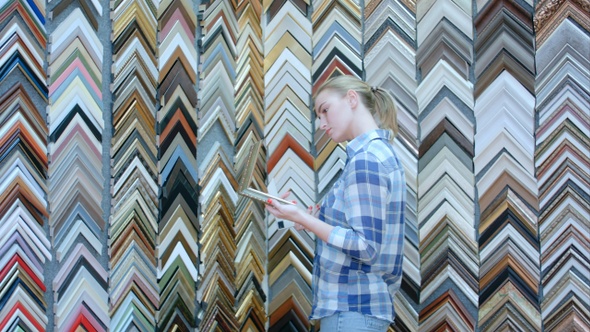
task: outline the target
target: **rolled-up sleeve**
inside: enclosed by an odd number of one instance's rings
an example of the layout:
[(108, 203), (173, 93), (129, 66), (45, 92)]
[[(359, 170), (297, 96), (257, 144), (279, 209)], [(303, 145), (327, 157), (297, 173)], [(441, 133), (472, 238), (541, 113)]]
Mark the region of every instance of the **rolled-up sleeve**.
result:
[(391, 193), (391, 183), (390, 174), (376, 157), (369, 153), (362, 153), (357, 155), (350, 162), (351, 170), (344, 179), (344, 208), (345, 222), (349, 227), (336, 226), (329, 236), (328, 245), (337, 248), (346, 254), (366, 264), (372, 264), (378, 259), (385, 229), (386, 215), (386, 209), (384, 205), (389, 200)]

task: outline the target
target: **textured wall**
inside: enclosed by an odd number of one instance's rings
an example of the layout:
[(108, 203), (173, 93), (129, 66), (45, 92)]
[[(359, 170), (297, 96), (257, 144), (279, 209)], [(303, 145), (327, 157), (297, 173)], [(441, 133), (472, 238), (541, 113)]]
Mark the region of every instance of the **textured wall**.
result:
[[(394, 94), (399, 110), (400, 133), (395, 144), (406, 169), (408, 196), (403, 289), (395, 299), (397, 317), (394, 331), (590, 331), (590, 2), (586, 0), (494, 1), (437, 0), (433, 1), (197, 1), (5, 0), (0, 3), (0, 330), (182, 331), (304, 331), (310, 329), (311, 270), (314, 246), (311, 234), (280, 228), (280, 221), (267, 216), (262, 206), (237, 194), (241, 183), (274, 192), (292, 191), (291, 198), (304, 208), (319, 201), (341, 172), (345, 158), (344, 145), (332, 143), (316, 126), (311, 99), (316, 87), (334, 74), (353, 74)], [(252, 177), (244, 176), (247, 159), (257, 160)], [(261, 139), (266, 144), (259, 153), (250, 156), (250, 148)]]

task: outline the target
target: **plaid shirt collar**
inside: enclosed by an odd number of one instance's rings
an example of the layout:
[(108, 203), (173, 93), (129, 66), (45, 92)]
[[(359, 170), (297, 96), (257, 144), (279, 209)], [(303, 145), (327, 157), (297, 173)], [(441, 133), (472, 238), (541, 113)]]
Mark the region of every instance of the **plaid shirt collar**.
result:
[(364, 133), (358, 136), (349, 142), (346, 147), (347, 155), (349, 159), (364, 148), (371, 140), (378, 139), (382, 139), (388, 141), (390, 140), (392, 134), (389, 130), (381, 129), (375, 129), (377, 130), (372, 130)]

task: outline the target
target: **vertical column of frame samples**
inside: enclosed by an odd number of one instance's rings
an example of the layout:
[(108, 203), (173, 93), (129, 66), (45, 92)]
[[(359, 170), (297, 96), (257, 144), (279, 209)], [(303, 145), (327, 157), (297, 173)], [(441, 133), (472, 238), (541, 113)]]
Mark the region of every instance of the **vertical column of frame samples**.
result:
[(419, 85), (416, 91), (419, 113), (418, 207), (420, 262), (421, 276), (419, 326), (420, 331), (443, 330), (476, 331), (478, 298), (478, 253), (475, 226), (475, 182), (473, 168), (474, 123), (473, 108), (473, 85), (471, 81), (473, 60), (473, 32), (472, 5), (471, 1), (440, 0), (435, 2), (418, 1), (416, 6), (417, 30), (417, 53), (416, 57)]
[[(312, 60), (312, 94), (329, 78), (341, 75), (351, 75), (359, 78), (363, 77), (362, 48), (362, 18), (360, 1), (339, 1), (313, 0), (312, 5)], [(336, 143), (329, 138), (325, 131), (318, 128), (319, 121), (315, 121), (316, 126), (313, 139), (314, 150), (314, 170), (317, 174), (316, 184), (317, 196), (316, 201), (320, 202), (326, 192), (339, 177), (347, 159), (345, 148), (345, 143)]]
[(4, 2), (0, 9), (0, 330), (5, 331), (49, 329), (51, 311), (46, 294), (48, 290), (46, 272), (53, 257), (50, 251), (51, 246), (48, 235), (47, 173), (48, 169), (47, 150), (48, 130), (44, 117), (48, 91), (44, 69), (47, 34), (45, 28), (45, 2), (30, 2), (15, 0)]
[(109, 302), (112, 331), (125, 331), (135, 329), (143, 331), (155, 331), (157, 315), (160, 305), (159, 286), (157, 282), (157, 246), (159, 199), (156, 132), (156, 83), (158, 72), (156, 61), (156, 18), (157, 4), (146, 0), (110, 1), (112, 56), (111, 73), (112, 77), (111, 90), (113, 98), (112, 115), (111, 172), (111, 216), (109, 222)]
[(192, 1), (161, 1), (157, 7), (158, 45), (157, 53), (158, 81), (157, 93), (159, 104), (157, 115), (157, 128), (158, 160), (160, 195), (160, 214), (158, 220), (157, 253), (157, 275), (160, 299), (157, 326), (157, 331), (190, 330), (197, 328), (200, 309), (196, 297), (200, 261), (199, 244), (199, 223), (197, 211), (198, 198), (197, 143), (197, 63), (198, 57), (195, 45), (197, 20)]
[(536, 96), (535, 167), (539, 189), (539, 228), (542, 295), (541, 308), (542, 322), (545, 331), (590, 331), (590, 261), (588, 255), (590, 251), (590, 200), (589, 196), (590, 138), (590, 3), (578, 1), (540, 1), (536, 3), (534, 25), (536, 45), (536, 77), (535, 92)]
[(418, 186), (418, 106), (416, 96), (417, 83), (416, 60), (416, 2), (407, 1), (373, 0), (365, 1), (364, 14), (364, 60), (365, 79), (370, 85), (384, 88), (395, 98), (398, 115), (398, 135), (395, 141), (395, 149), (404, 166), (407, 186), (406, 220), (404, 253), (403, 276), (401, 288), (394, 301), (396, 317), (394, 327), (395, 331), (418, 331), (418, 310), (420, 302), (420, 288), (421, 280), (417, 214), (418, 204), (417, 198)]
[(478, 326), (481, 331), (496, 331), (518, 326), (523, 330), (537, 331), (541, 329), (539, 302), (539, 281), (540, 275), (537, 215), (538, 211), (538, 192), (534, 166), (534, 70), (534, 44), (531, 3), (526, 2), (504, 1), (477, 2), (475, 54), (477, 61), (474, 74), (476, 83), (474, 91), (476, 124), (474, 170), (476, 177), (480, 214), (478, 231), (480, 258), (479, 283), (479, 309)]
[[(265, 104), (264, 131), (267, 159), (267, 185), (270, 192), (275, 194), (290, 191), (288, 199), (296, 201), (298, 205), (308, 207), (316, 202), (311, 148), (312, 130), (310, 109), (311, 73), (311, 26), (309, 18), (309, 2), (296, 0), (283, 2), (263, 1), (264, 69)], [(277, 331), (286, 329), (300, 331), (309, 329), (308, 316), (311, 310), (311, 261), (313, 241), (308, 233), (295, 231), (292, 227), (280, 228), (281, 221), (268, 214), (267, 221), (268, 255), (268, 295), (267, 308), (269, 316), (269, 331)]]
[(99, 2), (82, 2), (74, 4), (66, 0), (52, 4), (50, 15), (54, 28), (50, 34), (48, 53), (49, 101), (47, 118), (50, 138), (49, 151), (49, 221), (51, 238), (57, 266), (57, 271), (52, 284), (54, 299), (54, 329), (58, 331), (81, 329), (91, 329), (97, 331), (106, 331), (110, 323), (108, 304), (108, 275), (106, 263), (106, 226), (102, 204), (104, 191), (103, 158), (102, 142), (105, 126), (103, 115), (103, 46), (98, 37), (99, 22), (102, 18), (102, 7)]
[(430, 330), (444, 327), (464, 331), (475, 331), (477, 300), (477, 246), (475, 241), (474, 182), (472, 158), (474, 135), (472, 85), (470, 78), (473, 59), (472, 44), (473, 39), (471, 6), (469, 2), (439, 1), (435, 3), (418, 2), (417, 7), (417, 65), (420, 83), (417, 90), (420, 140), (418, 174), (420, 187), (418, 192), (420, 252), (421, 259), (420, 330)]
[[(234, 170), (240, 183), (247, 181), (255, 188), (265, 188), (266, 168), (266, 154), (262, 148), (258, 156), (249, 156), (250, 148), (257, 142), (263, 140), (264, 116), (264, 85), (262, 31), (262, 2), (258, 0), (248, 0), (240, 3), (236, 10), (237, 23), (236, 62), (235, 99), (236, 128)], [(266, 322), (268, 318), (265, 306), (267, 293), (263, 286), (266, 280), (267, 268), (266, 230), (264, 205), (243, 196), (239, 196), (235, 212), (235, 233), (236, 255), (235, 259), (236, 279), (236, 318), (239, 331), (264, 331)], [(256, 168), (252, 179), (244, 171), (250, 157), (257, 159)]]
[[(359, 1), (338, 1), (314, 0), (312, 4), (313, 8), (312, 21), (313, 37), (312, 92), (316, 91), (318, 87), (331, 77), (341, 75), (352, 75), (362, 79), (363, 74), (362, 51), (362, 27), (361, 6)], [(322, 198), (325, 193), (338, 178), (347, 158), (344, 144), (338, 144), (331, 140), (322, 129), (316, 128), (314, 135), (315, 156), (314, 163), (314, 168), (318, 178), (317, 183), (318, 199)]]
[(199, 328), (204, 331), (222, 330), (237, 331), (237, 319), (235, 313), (235, 295), (237, 291), (235, 283), (236, 273), (234, 261), (236, 256), (235, 232), (234, 230), (236, 205), (238, 200), (237, 185), (233, 162), (235, 134), (235, 119), (234, 90), (236, 66), (235, 62), (236, 52), (235, 48), (237, 24), (232, 1), (223, 1), (202, 2), (200, 9), (202, 17), (201, 27), (202, 29), (199, 90), (198, 143), (202, 152), (198, 157), (200, 197), (199, 197), (201, 234), (200, 241), (202, 268), (198, 297), (199, 301), (203, 302), (204, 310)]
[[(363, 74), (362, 61), (362, 36), (361, 9), (358, 1), (333, 1), (317, 0), (312, 2), (313, 8), (312, 21), (313, 37), (312, 92), (316, 91), (318, 87), (331, 77), (341, 75), (351, 75), (361, 78)], [(317, 174), (317, 182), (318, 202), (326, 192), (338, 178), (347, 158), (344, 144), (335, 143), (326, 135), (324, 131), (316, 127), (314, 133), (314, 144), (315, 148), (314, 169)]]
[(47, 303), (44, 294), (47, 290), (44, 272), (52, 256), (50, 252), (50, 243), (45, 229), (47, 214), (47, 187), (46, 183), (47, 169), (47, 128), (44, 121), (24, 85), (17, 84), (2, 92), (0, 99), (0, 143), (2, 144), (0, 164), (0, 216), (0, 289), (2, 290), (0, 300), (0, 331), (25, 330), (44, 330), (48, 328)]

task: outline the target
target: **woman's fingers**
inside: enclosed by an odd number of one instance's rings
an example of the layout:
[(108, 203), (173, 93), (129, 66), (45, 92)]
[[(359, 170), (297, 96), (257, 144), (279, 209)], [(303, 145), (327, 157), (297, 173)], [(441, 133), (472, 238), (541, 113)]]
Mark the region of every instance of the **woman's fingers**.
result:
[(273, 204), (273, 200), (269, 198), (266, 202), (265, 207), (266, 211), (267, 210), (276, 217), (276, 213), (277, 213), (275, 206)]
[[(295, 213), (292, 209), (299, 209), (294, 206), (287, 205), (283, 205), (269, 198), (266, 202), (266, 209), (274, 216), (279, 219), (283, 219), (292, 220), (293, 213)], [(303, 226), (295, 221), (294, 229), (298, 230), (308, 230)], [(310, 215), (315, 213), (313, 206), (309, 206), (307, 211)], [(289, 191), (281, 196), (284, 200), (288, 195)], [(291, 201), (295, 204), (297, 204), (296, 201)]]
[(309, 206), (308, 209), (308, 214), (309, 214), (317, 218), (319, 215), (320, 209), (320, 205), (318, 204), (314, 206)]

